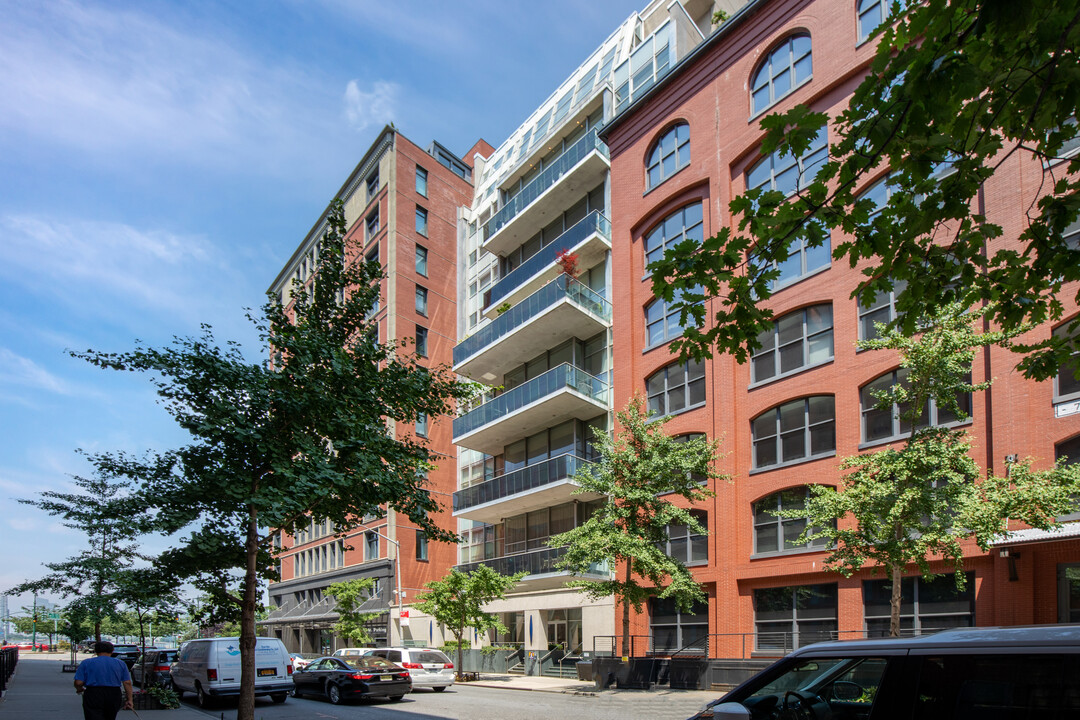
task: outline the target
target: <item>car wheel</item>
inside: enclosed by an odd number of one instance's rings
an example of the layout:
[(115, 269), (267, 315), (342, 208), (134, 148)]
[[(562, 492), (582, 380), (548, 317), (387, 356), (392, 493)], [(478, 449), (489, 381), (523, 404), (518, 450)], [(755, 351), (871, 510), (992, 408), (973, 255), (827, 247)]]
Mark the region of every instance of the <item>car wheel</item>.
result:
[(269, 696), (274, 703), (279, 704), (286, 702), (290, 694), (286, 692), (280, 693), (273, 693)]
[(436, 686), (432, 688), (434, 692), (441, 692), (445, 691), (447, 686)]
[(336, 684), (328, 683), (326, 689), (326, 695), (330, 703), (336, 705), (341, 704), (342, 698), (340, 689)]
[(399, 701), (403, 699), (404, 695), (391, 695), (393, 696), (388, 696), (388, 699), (393, 702), (395, 702)]
[(196, 692), (197, 703), (200, 708), (208, 708), (212, 706), (212, 699), (204, 690), (201, 685), (197, 685)]

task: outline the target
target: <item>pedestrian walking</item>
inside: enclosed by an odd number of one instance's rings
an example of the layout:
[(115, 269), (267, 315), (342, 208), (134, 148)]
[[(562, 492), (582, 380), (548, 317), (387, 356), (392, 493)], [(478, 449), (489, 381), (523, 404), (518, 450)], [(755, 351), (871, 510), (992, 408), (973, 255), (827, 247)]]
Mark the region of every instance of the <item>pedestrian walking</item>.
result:
[(82, 702), (85, 720), (115, 720), (120, 709), (133, 709), (133, 693), (131, 676), (127, 666), (122, 660), (112, 657), (114, 646), (109, 641), (97, 642), (94, 649), (96, 656), (80, 662), (76, 670), (74, 685), (77, 693), (83, 695)]

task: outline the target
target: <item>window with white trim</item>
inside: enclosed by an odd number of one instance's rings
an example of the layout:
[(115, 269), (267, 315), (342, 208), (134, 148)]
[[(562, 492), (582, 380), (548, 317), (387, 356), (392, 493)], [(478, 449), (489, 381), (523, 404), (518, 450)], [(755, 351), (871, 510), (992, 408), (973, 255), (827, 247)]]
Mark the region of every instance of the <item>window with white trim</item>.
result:
[[(875, 379), (861, 388), (860, 395), (862, 418), (862, 437), (864, 443), (883, 442), (901, 439), (910, 435), (912, 429), (910, 423), (900, 417), (908, 412), (908, 406), (894, 404), (888, 409), (880, 409), (876, 407), (878, 401), (874, 394), (886, 391), (895, 384), (909, 386), (907, 368), (900, 368)], [(957, 399), (958, 405), (963, 414), (962, 418), (947, 408), (939, 407), (934, 399), (930, 399), (916, 427), (957, 425), (969, 421), (972, 413), (972, 393), (962, 393)]]
[(685, 364), (674, 363), (663, 368), (646, 379), (646, 391), (648, 398), (648, 409), (661, 417), (705, 404), (705, 367), (703, 361), (691, 361)]
[(809, 80), (812, 75), (812, 56), (810, 34), (797, 34), (789, 37), (769, 53), (758, 69), (751, 82), (751, 116), (756, 116)]
[(808, 397), (782, 404), (766, 411), (751, 421), (753, 452), (753, 469), (757, 470), (810, 460), (835, 454), (835, 404), (832, 394)]
[[(857, 4), (858, 44), (865, 42), (876, 29), (891, 15), (893, 0), (860, 0)], [(906, 0), (899, 0), (901, 10), (906, 4)]]
[(377, 559), (380, 557), (379, 550), (379, 536), (374, 532), (365, 532), (365, 560), (368, 561)]
[(806, 517), (797, 518), (781, 517), (777, 511), (803, 510), (808, 493), (808, 488), (804, 486), (779, 491), (753, 503), (754, 547), (754, 554), (779, 554), (826, 547), (828, 543), (826, 539), (820, 538), (808, 543), (797, 543), (796, 541), (806, 528)]
[[(1074, 350), (1069, 359), (1060, 365), (1054, 381), (1054, 403), (1068, 401), (1080, 398), (1080, 351)], [(1080, 343), (1080, 334), (1076, 332), (1070, 332), (1070, 326), (1077, 318), (1072, 319), (1054, 329), (1053, 335), (1058, 338), (1072, 338), (1074, 343)]]
[(689, 127), (687, 123), (678, 123), (658, 139), (648, 156), (646, 164), (646, 190), (656, 187), (690, 162), (690, 146)]
[(834, 355), (833, 342), (833, 321), (831, 304), (820, 304), (789, 313), (775, 320), (773, 327), (759, 335), (758, 340), (761, 346), (751, 358), (751, 383), (758, 383), (790, 374), (803, 369), (831, 361)]
[(648, 233), (644, 237), (645, 260), (648, 265), (660, 259), (666, 250), (685, 240), (691, 240), (699, 244), (704, 241), (703, 228), (703, 209), (701, 201), (686, 206), (670, 214), (660, 222)]

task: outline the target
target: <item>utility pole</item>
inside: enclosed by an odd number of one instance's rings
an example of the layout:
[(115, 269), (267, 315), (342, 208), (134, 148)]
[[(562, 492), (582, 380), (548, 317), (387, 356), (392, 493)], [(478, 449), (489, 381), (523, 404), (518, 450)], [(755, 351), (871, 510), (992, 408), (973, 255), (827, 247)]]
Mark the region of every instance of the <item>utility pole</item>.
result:
[[(401, 575), (401, 563), (400, 544), (399, 542), (376, 530), (368, 530), (365, 532), (371, 532), (393, 544), (396, 550), (395, 554), (396, 584), (396, 592), (399, 615), (399, 634), (402, 645), (404, 641), (401, 626), (402, 598)], [(388, 645), (392, 644), (390, 634), (392, 623), (388, 622), (388, 634), (387, 641)]]

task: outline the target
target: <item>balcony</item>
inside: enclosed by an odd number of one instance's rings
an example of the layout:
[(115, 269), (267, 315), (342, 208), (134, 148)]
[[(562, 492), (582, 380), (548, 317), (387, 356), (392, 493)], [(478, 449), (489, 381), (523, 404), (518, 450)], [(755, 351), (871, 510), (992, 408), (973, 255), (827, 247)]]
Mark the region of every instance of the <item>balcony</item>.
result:
[(605, 580), (611, 576), (607, 563), (594, 564), (586, 575), (573, 575), (555, 567), (555, 562), (565, 555), (566, 547), (560, 548), (542, 548), (522, 553), (457, 565), (456, 569), (462, 572), (471, 572), (481, 565), (486, 565), (501, 574), (510, 575), (523, 571), (529, 573), (522, 581), (530, 590), (561, 587), (568, 580), (574, 577), (585, 577)]
[(499, 454), (507, 443), (573, 418), (587, 420), (607, 411), (608, 397), (607, 383), (570, 364), (562, 364), (454, 419), (453, 424), (453, 443), (491, 455)]
[(592, 463), (570, 454), (566, 454), (503, 475), (460, 490), (453, 494), (453, 509), (455, 517), (491, 524), (497, 523), (502, 519), (578, 499), (584, 502), (602, 498), (602, 495), (590, 493), (573, 496), (574, 491), (579, 487), (572, 478), (580, 468)]
[(455, 372), (484, 382), (500, 384), (503, 373), (572, 337), (588, 338), (610, 326), (611, 306), (601, 295), (574, 279), (562, 274), (454, 347), (453, 354)]
[(484, 226), (483, 250), (502, 256), (524, 242), (571, 204), (602, 181), (610, 167), (608, 148), (598, 139), (595, 130), (588, 133), (569, 148), (501, 208)]
[(598, 211), (593, 211), (495, 284), (487, 293), (485, 300), (485, 315), (492, 319), (498, 315), (496, 307), (505, 302), (515, 305), (563, 272), (556, 260), (559, 253), (565, 250), (578, 255), (578, 267), (584, 269), (590, 268), (602, 261), (611, 247), (611, 222)]

